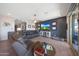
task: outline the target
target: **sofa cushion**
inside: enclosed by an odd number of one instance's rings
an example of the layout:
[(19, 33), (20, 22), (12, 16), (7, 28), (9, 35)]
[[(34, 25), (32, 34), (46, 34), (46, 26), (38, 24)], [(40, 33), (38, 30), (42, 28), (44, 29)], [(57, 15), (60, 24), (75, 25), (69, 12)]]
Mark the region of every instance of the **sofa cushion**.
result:
[(15, 50), (17, 54), (17, 55), (22, 56), (24, 56), (27, 51), (25, 47), (21, 44), (18, 42), (14, 42), (12, 45), (12, 46)]
[(12, 46), (15, 50), (17, 54), (17, 55), (22, 56), (29, 55), (27, 56), (31, 55), (32, 55), (32, 54), (31, 50), (27, 50), (22, 44), (18, 42), (14, 42), (12, 45)]

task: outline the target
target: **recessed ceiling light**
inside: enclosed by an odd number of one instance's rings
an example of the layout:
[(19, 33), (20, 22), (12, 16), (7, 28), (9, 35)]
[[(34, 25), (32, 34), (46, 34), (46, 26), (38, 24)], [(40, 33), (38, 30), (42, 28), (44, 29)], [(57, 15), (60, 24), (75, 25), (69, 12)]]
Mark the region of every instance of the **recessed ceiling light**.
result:
[(10, 16), (13, 14), (9, 13), (6, 15)]

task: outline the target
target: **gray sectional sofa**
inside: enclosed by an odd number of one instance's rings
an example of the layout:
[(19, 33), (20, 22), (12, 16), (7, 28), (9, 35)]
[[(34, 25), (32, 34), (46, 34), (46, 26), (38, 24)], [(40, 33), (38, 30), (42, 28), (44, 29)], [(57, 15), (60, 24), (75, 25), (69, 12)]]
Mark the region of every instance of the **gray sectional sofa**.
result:
[(39, 35), (39, 31), (33, 30), (29, 30), (25, 32), (23, 32), (24, 38), (25, 39), (30, 39), (36, 37), (40, 36)]
[(40, 36), (39, 35), (39, 32), (37, 31), (26, 31), (22, 33), (22, 37), (19, 37), (13, 44), (12, 42), (12, 47), (15, 51), (18, 56), (32, 56), (33, 54), (32, 48), (30, 48), (28, 47), (34, 43), (30, 40), (29, 39), (36, 37)]
[[(28, 43), (23, 42), (25, 41), (22, 39), (24, 38), (19, 38), (17, 41), (12, 44), (12, 47), (15, 51), (18, 56), (32, 56), (33, 55), (32, 50), (33, 49), (28, 49), (28, 44), (29, 43), (31, 43), (33, 43), (29, 40), (25, 40), (27, 41)], [(20, 39), (22, 40), (19, 40)]]

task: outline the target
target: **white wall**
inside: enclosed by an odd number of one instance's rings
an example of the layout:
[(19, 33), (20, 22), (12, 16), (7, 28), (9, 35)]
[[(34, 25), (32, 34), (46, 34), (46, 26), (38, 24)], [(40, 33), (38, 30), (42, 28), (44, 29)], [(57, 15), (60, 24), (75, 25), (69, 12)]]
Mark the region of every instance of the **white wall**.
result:
[[(26, 22), (26, 30), (35, 30), (34, 26), (33, 28), (32, 25), (36, 25), (34, 24), (34, 20), (30, 19), (23, 19), (21, 20), (15, 20), (16, 25), (17, 24), (22, 22)], [(31, 25), (31, 28), (28, 27), (28, 25)]]
[[(24, 20), (20, 20), (26, 22), (26, 30), (35, 30), (34, 26), (33, 28), (32, 25), (35, 25), (34, 22), (34, 20), (32, 19), (22, 19)], [(28, 28), (28, 25), (31, 25), (31, 27), (32, 28)]]
[[(13, 31), (14, 31), (14, 19), (12, 17), (6, 16), (1, 16), (0, 19), (0, 26), (1, 24), (0, 29), (0, 37), (1, 39), (0, 40), (7, 40), (8, 38), (8, 32)], [(6, 23), (10, 24), (7, 26), (4, 24)]]
[[(34, 26), (33, 28), (32, 25), (35, 25), (34, 22), (35, 21), (30, 20), (29, 22), (27, 19), (26, 23), (27, 21), (26, 30), (35, 30)], [(28, 25), (31, 25), (31, 27), (32, 28), (28, 28)]]
[[(0, 16), (0, 40), (7, 40), (8, 38), (8, 32), (11, 32), (15, 30), (15, 22), (14, 18), (13, 18), (9, 16)], [(33, 24), (34, 26), (35, 25), (33, 20), (25, 19), (27, 20), (22, 20), (27, 23), (26, 26), (26, 30), (34, 30), (36, 29), (32, 27)], [(9, 23), (11, 25), (6, 26), (5, 27), (5, 23)], [(31, 26), (31, 28), (28, 28), (28, 25), (31, 25)]]

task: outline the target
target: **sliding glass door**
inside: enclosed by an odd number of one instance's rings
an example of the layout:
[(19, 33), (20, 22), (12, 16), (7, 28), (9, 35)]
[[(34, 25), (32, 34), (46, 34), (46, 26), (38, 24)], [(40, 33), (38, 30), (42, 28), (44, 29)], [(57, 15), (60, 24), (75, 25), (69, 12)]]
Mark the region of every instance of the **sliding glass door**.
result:
[(78, 4), (78, 56), (79, 54), (79, 2)]
[[(74, 8), (70, 9), (71, 11), (68, 14), (67, 18), (68, 18), (68, 31), (69, 33), (68, 33), (69, 36), (68, 36), (68, 41), (71, 47), (72, 47), (72, 50), (73, 50), (75, 55), (79, 55), (79, 4), (73, 4), (70, 6)], [(74, 6), (74, 7), (73, 6)]]
[(72, 17), (72, 43), (73, 47), (77, 52), (78, 50), (78, 21), (77, 14), (73, 14)]

